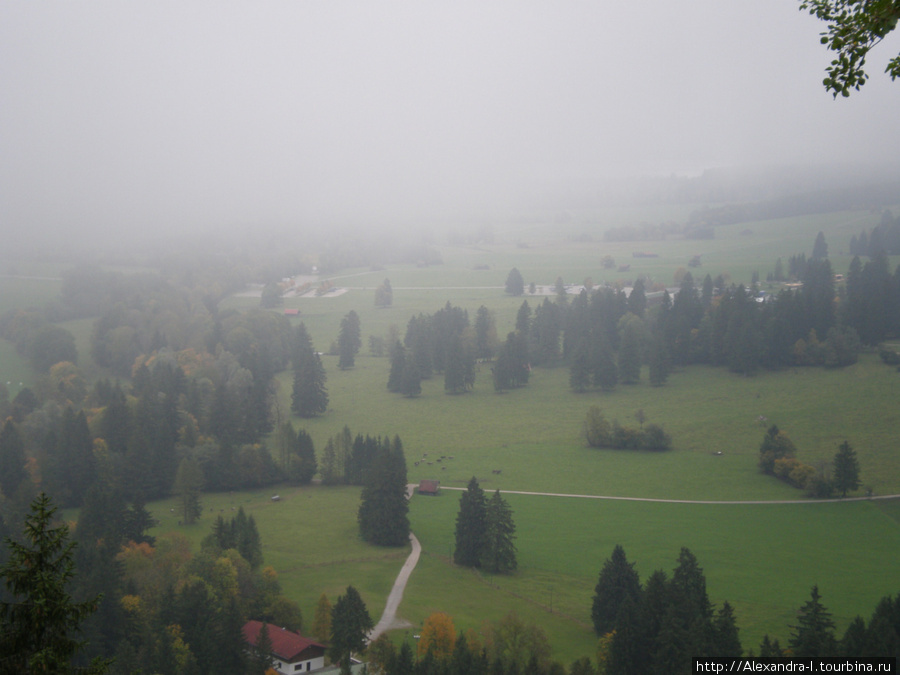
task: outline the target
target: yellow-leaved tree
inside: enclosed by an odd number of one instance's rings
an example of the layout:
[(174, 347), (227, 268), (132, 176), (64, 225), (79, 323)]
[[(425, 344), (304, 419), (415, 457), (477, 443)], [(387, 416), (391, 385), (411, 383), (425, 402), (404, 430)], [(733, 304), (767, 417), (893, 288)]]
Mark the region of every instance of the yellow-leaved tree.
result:
[(435, 660), (442, 661), (448, 660), (453, 653), (456, 637), (456, 632), (452, 619), (447, 613), (437, 612), (430, 615), (425, 621), (418, 644), (418, 654), (421, 659), (430, 652)]

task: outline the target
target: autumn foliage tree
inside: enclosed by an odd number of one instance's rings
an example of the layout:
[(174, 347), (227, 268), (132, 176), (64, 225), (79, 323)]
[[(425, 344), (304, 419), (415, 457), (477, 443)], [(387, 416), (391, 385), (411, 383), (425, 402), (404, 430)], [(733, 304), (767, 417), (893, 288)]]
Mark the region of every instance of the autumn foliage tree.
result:
[(424, 623), (418, 643), (418, 655), (420, 659), (430, 653), (435, 660), (444, 661), (449, 659), (453, 652), (456, 639), (455, 628), (451, 617), (443, 612), (436, 612), (428, 616)]

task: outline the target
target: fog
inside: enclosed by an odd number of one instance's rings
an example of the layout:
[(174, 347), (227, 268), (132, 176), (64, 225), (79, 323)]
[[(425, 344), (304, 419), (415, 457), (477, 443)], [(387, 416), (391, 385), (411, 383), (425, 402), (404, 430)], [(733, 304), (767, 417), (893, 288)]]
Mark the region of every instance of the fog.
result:
[(582, 194), (595, 194), (607, 181), (647, 175), (694, 175), (712, 167), (863, 162), (897, 159), (900, 87), (881, 72), (899, 44), (894, 35), (869, 57), (870, 83), (848, 100), (834, 100), (820, 84), (830, 57), (817, 38), (824, 25), (800, 11), (792, 0), (646, 0), (642, 2), (284, 2), (22, 3), (3, 0), (0, 9), (0, 226), (5, 236), (122, 238), (129, 233), (176, 233), (244, 227), (299, 228), (338, 221), (367, 225), (520, 213)]

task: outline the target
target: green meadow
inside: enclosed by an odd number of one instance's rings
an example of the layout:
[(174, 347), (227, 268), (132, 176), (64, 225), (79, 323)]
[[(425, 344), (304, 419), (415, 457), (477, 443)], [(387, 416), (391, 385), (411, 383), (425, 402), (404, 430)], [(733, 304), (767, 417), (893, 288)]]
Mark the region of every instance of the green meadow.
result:
[[(494, 311), (501, 340), (511, 328), (523, 299), (534, 308), (543, 297), (511, 298), (502, 293), (507, 272), (515, 265), (529, 282), (548, 287), (560, 275), (567, 283), (622, 284), (642, 274), (667, 287), (694, 254), (703, 260), (694, 278), (727, 273), (733, 281), (748, 283), (754, 271), (764, 280), (778, 258), (810, 250), (817, 232), (824, 231), (835, 272), (846, 272), (849, 237), (879, 222), (879, 214), (862, 210), (719, 227), (714, 240), (605, 243), (601, 235), (607, 227), (683, 219), (692, 208), (652, 210), (611, 210), (560, 221), (524, 222), (494, 230), (494, 241), (466, 247), (436, 243), (444, 262), (436, 267), (400, 265), (378, 270), (351, 270), (328, 278), (347, 292), (318, 298), (287, 298), (284, 306), (298, 309), (319, 351), (327, 352), (347, 311), (355, 310), (361, 317), (363, 347), (353, 370), (338, 371), (336, 356), (323, 355), (330, 401), (328, 412), (315, 420), (291, 420), (311, 434), (318, 450), (346, 424), (354, 434), (399, 435), (404, 442), (410, 482), (437, 478), (444, 487), (462, 487), (475, 475), (484, 489), (684, 500), (804, 501), (802, 493), (757, 471), (757, 452), (767, 425), (776, 424), (793, 439), (800, 460), (818, 467), (847, 439), (860, 456), (862, 488), (854, 496), (900, 494), (900, 463), (895, 430), (900, 428), (900, 375), (872, 353), (864, 353), (857, 364), (840, 370), (797, 368), (742, 377), (718, 368), (694, 366), (674, 372), (664, 388), (649, 387), (645, 369), (641, 383), (606, 392), (570, 392), (567, 367), (536, 368), (527, 387), (500, 395), (493, 391), (489, 366), (481, 365), (473, 393), (446, 396), (440, 376), (423, 383), (422, 397), (409, 400), (386, 391), (390, 360), (368, 354), (368, 337), (385, 337), (393, 326), (402, 334), (411, 315), (434, 312), (449, 301), (474, 315), (481, 304)], [(594, 651), (596, 640), (590, 625), (590, 604), (598, 572), (616, 544), (622, 544), (644, 579), (657, 567), (671, 572), (682, 545), (691, 548), (705, 571), (712, 602), (734, 605), (744, 647), (756, 650), (765, 632), (786, 641), (794, 615), (816, 583), (841, 631), (857, 613), (868, 617), (879, 597), (900, 591), (900, 500), (817, 504), (687, 504), (508, 495), (518, 529), (519, 573), (495, 579), (450, 565), (459, 492), (444, 490), (438, 498), (415, 497), (411, 503), (411, 525), (424, 551), (399, 610), (414, 631), (432, 611), (446, 611), (463, 630), (513, 611), (545, 628), (557, 658), (566, 663)], [(173, 499), (152, 505), (160, 524), (154, 534), (178, 529), (199, 545), (217, 515), (242, 506), (256, 518), (263, 539), (265, 557), (308, 620), (322, 591), (334, 600), (349, 583), (359, 588), (375, 621), (408, 551), (368, 546), (358, 538), (356, 523), (359, 488), (281, 487), (267, 491), (204, 495), (202, 522), (190, 527), (179, 526)], [(662, 453), (589, 449), (581, 437), (582, 422), (589, 406), (598, 404), (608, 418), (635, 427), (637, 410), (672, 434), (674, 450)], [(89, 360), (90, 319), (65, 324), (76, 336), (82, 369), (89, 378), (103, 373)], [(7, 380), (28, 381), (29, 372), (10, 344), (0, 344), (0, 360)], [(386, 309), (374, 308), (374, 290), (386, 277), (392, 281), (394, 305)], [(279, 410), (289, 411), (292, 373), (277, 376)], [(236, 296), (222, 302), (223, 309), (258, 307), (257, 298)], [(46, 291), (6, 286), (26, 304)], [(599, 260), (612, 254), (618, 267), (603, 271)], [(632, 258), (634, 250), (658, 253), (657, 258)], [(4, 305), (19, 306), (4, 293)]]

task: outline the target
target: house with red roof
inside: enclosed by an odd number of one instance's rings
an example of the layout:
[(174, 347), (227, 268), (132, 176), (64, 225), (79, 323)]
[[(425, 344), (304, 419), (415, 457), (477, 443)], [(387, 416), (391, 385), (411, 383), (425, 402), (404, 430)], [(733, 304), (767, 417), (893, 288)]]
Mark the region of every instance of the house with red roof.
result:
[[(272, 648), (273, 666), (277, 672), (283, 675), (291, 675), (313, 671), (324, 668), (325, 662), (325, 646), (290, 630), (267, 624), (267, 629)], [(259, 621), (251, 620), (244, 625), (242, 630), (245, 641), (254, 649), (257, 645), (263, 623)]]

